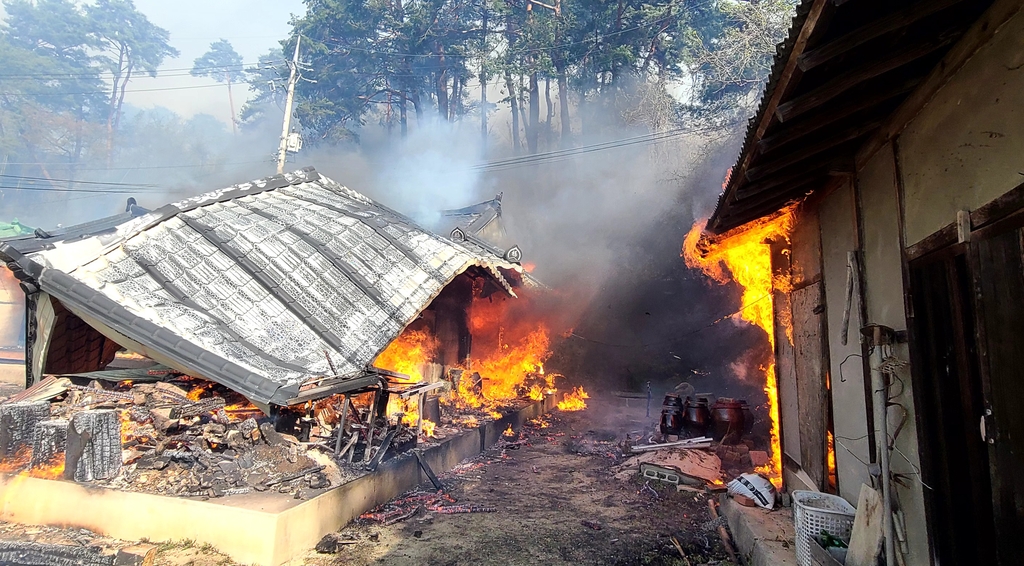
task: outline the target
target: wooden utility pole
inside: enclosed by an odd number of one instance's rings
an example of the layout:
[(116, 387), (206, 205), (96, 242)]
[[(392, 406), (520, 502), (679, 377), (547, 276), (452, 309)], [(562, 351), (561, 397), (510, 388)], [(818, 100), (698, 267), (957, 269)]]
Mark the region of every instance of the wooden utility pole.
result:
[(287, 145), (290, 128), (291, 117), (294, 99), (295, 86), (298, 79), (298, 65), (301, 36), (297, 36), (296, 44), (293, 59), (290, 66), (290, 72), (283, 124), (282, 134), (280, 139), (277, 171), (278, 175), (283, 173), (287, 157)]
[(231, 113), (231, 122), (233, 133), (233, 135), (237, 135), (237, 125), (235, 107), (233, 102), (232, 85), (231, 73), (229, 69), (225, 71), (229, 100), (229, 105)]

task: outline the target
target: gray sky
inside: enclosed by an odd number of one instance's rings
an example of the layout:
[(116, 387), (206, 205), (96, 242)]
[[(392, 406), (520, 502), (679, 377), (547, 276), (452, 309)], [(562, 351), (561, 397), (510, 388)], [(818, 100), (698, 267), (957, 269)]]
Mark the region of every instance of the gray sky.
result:
[[(254, 63), (288, 34), (291, 15), (304, 13), (305, 9), (302, 0), (135, 0), (136, 7), (155, 24), (170, 31), (170, 43), (182, 53), (178, 58), (166, 60), (162, 67), (162, 75), (155, 78), (143, 77), (131, 80), (125, 102), (144, 109), (162, 105), (186, 117), (199, 113), (208, 113), (229, 124), (229, 108), (226, 87), (210, 79), (192, 77), (187, 74), (195, 59), (207, 51), (211, 43), (223, 38), (229, 40), (246, 63)], [(245, 84), (233, 88), (236, 112), (248, 96)], [(142, 90), (176, 88), (180, 90), (136, 92)], [(210, 88), (180, 88), (185, 87), (204, 87)]]

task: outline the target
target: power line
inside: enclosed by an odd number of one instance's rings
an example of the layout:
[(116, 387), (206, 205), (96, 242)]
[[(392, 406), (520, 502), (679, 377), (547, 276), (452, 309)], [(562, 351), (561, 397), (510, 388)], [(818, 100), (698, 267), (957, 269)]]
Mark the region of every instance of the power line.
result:
[[(101, 94), (108, 95), (107, 91), (95, 90), (97, 91), (71, 92), (49, 93), (2, 92), (0, 92), (0, 95), (15, 96), (30, 96), (34, 97), (49, 96), (67, 96), (78, 95)], [(218, 84), (211, 85), (199, 85), (175, 87), (168, 87), (145, 89), (127, 89), (123, 92), (129, 93), (144, 92), (155, 92), (185, 90), (221, 87), (224, 85)]]
[(0, 184), (0, 190), (13, 190), (18, 191), (41, 192), (83, 193), (104, 194), (135, 194), (151, 192), (158, 192), (156, 191), (132, 191), (124, 189), (105, 189), (73, 188), (43, 187), (19, 186), (13, 186)]
[(733, 122), (722, 125), (718, 125), (701, 128), (680, 128), (618, 140), (573, 148), (484, 163), (471, 167), (475, 170), (496, 172), (531, 165), (559, 162), (580, 156), (596, 152), (638, 145), (644, 145), (664, 142), (683, 136), (715, 130), (734, 125), (740, 122)]
[(147, 184), (140, 184), (113, 182), (106, 182), (66, 179), (23, 176), (18, 175), (0, 174), (0, 178), (7, 178), (41, 182), (58, 183), (72, 183), (92, 185), (122, 186), (131, 187), (157, 187), (157, 185)]
[[(76, 171), (121, 171), (144, 170), (185, 169), (191, 169), (211, 167), (221, 167), (262, 163), (266, 164), (271, 162), (267, 160), (255, 160), (253, 161), (237, 162), (202, 164), (188, 164), (145, 166), (117, 167), (85, 168), (76, 168)], [(20, 166), (63, 167), (69, 167), (73, 165), (72, 163), (53, 162), (8, 162), (7, 165)]]
[[(51, 78), (55, 79), (68, 78), (112, 78), (114, 72), (106, 70), (97, 70), (93, 72), (69, 73), (49, 73), (7, 74), (0, 74), (0, 80), (19, 78)], [(158, 78), (163, 77), (190, 76), (193, 68), (178, 68), (158, 69), (155, 77), (149, 77), (149, 75), (144, 75), (141, 77)], [(284, 58), (280, 60), (273, 60), (254, 63), (241, 63), (242, 67), (250, 67), (264, 65), (272, 65), (284, 62)], [(199, 68), (199, 70), (204, 70), (227, 69), (237, 65), (213, 65)], [(111, 75), (108, 77), (102, 77), (106, 75)]]

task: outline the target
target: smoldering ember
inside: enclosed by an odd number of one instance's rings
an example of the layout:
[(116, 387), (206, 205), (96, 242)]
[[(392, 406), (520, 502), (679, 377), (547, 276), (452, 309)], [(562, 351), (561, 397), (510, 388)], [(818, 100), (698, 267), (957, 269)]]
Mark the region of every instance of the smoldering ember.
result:
[(1024, 331), (1024, 196), (1020, 159), (1024, 145), (1024, 4), (1021, 0), (847, 2), (838, 0), (418, 1), (255, 0), (249, 3), (5, 0), (0, 17), (0, 380), (0, 565), (586, 565), (925, 566), (1024, 564), (1024, 427), (1020, 336)]

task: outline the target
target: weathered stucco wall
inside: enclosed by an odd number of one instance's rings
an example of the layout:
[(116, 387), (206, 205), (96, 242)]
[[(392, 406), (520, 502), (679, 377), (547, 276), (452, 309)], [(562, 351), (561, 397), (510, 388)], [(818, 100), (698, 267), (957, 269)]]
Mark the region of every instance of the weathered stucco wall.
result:
[(957, 210), (973, 210), (1024, 182), (1021, 158), (1024, 153), (1024, 14), (1018, 14), (1002, 27), (991, 41), (974, 55), (956, 75), (937, 94), (910, 124), (899, 139), (901, 163), (905, 185), (906, 244), (912, 245), (954, 221)]
[(865, 407), (865, 392), (858, 337), (859, 318), (855, 309), (851, 317), (849, 341), (843, 346), (840, 339), (846, 295), (847, 273), (847, 254), (857, 248), (857, 236), (855, 197), (852, 187), (847, 183), (824, 198), (818, 208), (821, 230), (821, 243), (824, 266), (823, 278), (827, 309), (833, 412), (839, 494), (856, 505), (861, 484), (869, 480), (868, 468), (861, 462), (868, 462), (867, 418)]
[[(862, 234), (865, 280), (865, 300), (869, 323), (883, 324), (897, 330), (906, 330), (898, 223), (898, 209), (895, 165), (891, 146), (886, 146), (865, 165), (857, 175), (857, 187), (862, 219)], [(892, 393), (896, 394), (892, 401), (900, 406), (889, 409), (889, 432), (895, 431), (905, 416), (906, 420), (896, 442), (890, 465), (893, 472), (908, 475), (908, 487), (896, 486), (896, 493), (907, 520), (909, 553), (907, 563), (913, 565), (929, 563), (923, 488), (916, 473), (920, 465), (915, 414), (909, 369), (904, 369), (899, 377), (904, 381), (894, 383)], [(903, 360), (909, 360), (909, 352), (906, 344), (896, 345), (893, 355)]]

